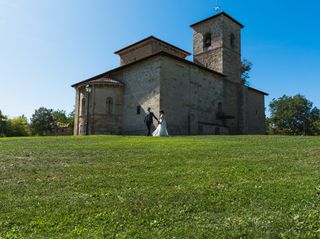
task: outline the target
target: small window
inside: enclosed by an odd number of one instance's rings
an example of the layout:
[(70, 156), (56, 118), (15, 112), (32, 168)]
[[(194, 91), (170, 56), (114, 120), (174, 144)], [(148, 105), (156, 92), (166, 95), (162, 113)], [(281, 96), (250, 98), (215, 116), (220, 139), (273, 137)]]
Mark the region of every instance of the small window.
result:
[(141, 106), (137, 106), (137, 115), (140, 115), (141, 113)]
[(230, 45), (233, 49), (235, 45), (235, 36), (232, 32), (230, 35)]
[(206, 33), (204, 36), (204, 41), (203, 44), (205, 48), (206, 46), (206, 48), (211, 46), (211, 33)]
[(218, 111), (219, 113), (222, 112), (222, 103), (220, 101), (218, 104)]
[(258, 109), (256, 109), (256, 115), (258, 115)]
[(106, 100), (106, 113), (108, 114), (112, 114), (113, 110), (113, 101), (112, 97), (108, 97)]

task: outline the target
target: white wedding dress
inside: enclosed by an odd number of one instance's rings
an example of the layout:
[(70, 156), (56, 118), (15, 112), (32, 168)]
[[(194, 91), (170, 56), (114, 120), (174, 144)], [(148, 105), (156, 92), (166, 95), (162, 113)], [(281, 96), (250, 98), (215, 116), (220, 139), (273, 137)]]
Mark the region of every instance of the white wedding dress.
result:
[(153, 136), (162, 137), (169, 136), (168, 133), (166, 125), (166, 123), (164, 115), (160, 115), (159, 120), (159, 124), (155, 131), (153, 132)]

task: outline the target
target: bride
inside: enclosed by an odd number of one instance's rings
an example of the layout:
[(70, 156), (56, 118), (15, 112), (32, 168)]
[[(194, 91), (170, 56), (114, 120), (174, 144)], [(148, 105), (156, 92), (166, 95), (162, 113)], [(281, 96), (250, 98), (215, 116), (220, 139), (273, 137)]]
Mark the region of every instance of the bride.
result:
[(165, 116), (164, 110), (163, 112), (161, 109), (159, 119), (159, 124), (155, 131), (153, 132), (153, 136), (157, 136), (161, 137), (165, 136), (169, 136), (168, 133), (166, 125)]

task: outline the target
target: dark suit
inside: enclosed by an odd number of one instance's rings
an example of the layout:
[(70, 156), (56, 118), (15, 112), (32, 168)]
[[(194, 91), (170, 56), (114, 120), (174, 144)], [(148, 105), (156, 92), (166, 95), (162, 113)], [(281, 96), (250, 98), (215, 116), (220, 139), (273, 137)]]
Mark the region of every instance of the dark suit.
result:
[(154, 114), (153, 112), (147, 112), (146, 116), (145, 117), (144, 121), (147, 127), (148, 131), (148, 132), (147, 136), (151, 136), (151, 129), (153, 122), (153, 118), (155, 118), (158, 122), (158, 119)]

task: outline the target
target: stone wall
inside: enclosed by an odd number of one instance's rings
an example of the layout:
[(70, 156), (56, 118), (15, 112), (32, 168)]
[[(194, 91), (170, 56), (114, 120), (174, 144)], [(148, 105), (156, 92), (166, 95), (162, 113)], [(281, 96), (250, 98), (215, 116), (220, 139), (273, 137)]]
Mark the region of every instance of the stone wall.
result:
[[(151, 107), (153, 112), (157, 115), (160, 109), (160, 70), (161, 66), (159, 57), (155, 57), (125, 68), (122, 72), (112, 76), (112, 78), (116, 79), (124, 83), (123, 111), (122, 112), (123, 117), (122, 124), (122, 133), (126, 135), (146, 135), (146, 127), (144, 123), (144, 118), (148, 107)], [(138, 107), (141, 107), (140, 114), (137, 115)]]
[[(194, 34), (194, 61), (195, 63), (208, 68), (224, 74), (226, 77), (224, 80), (223, 89), (221, 94), (223, 95), (222, 106), (224, 120), (224, 124), (228, 125), (229, 134), (238, 134), (242, 131), (240, 130), (241, 112), (241, 76), (240, 78), (241, 70), (241, 26), (236, 23), (229, 18), (223, 15), (217, 17), (193, 26)], [(209, 47), (204, 44), (207, 35), (211, 35), (211, 43)]]
[[(241, 26), (226, 16), (222, 14), (216, 17), (193, 26), (194, 34), (194, 64), (190, 63), (165, 55), (158, 55), (112, 72), (108, 77), (123, 83), (124, 88), (104, 85), (94, 85), (89, 101), (89, 134), (109, 134), (146, 135), (146, 127), (144, 123), (144, 117), (149, 106), (157, 116), (162, 108), (166, 113), (169, 134), (175, 135), (252, 134), (265, 134), (264, 94), (242, 85), (240, 76), (241, 62)], [(187, 53), (154, 38), (148, 39), (117, 52), (121, 58), (121, 65), (132, 63), (162, 51), (181, 58), (185, 58)], [(76, 107), (75, 134), (85, 134), (86, 118), (86, 96), (84, 85), (76, 89)], [(211, 37), (211, 46), (204, 46), (204, 38), (209, 32)], [(222, 73), (225, 77), (209, 70), (210, 69)], [(112, 98), (112, 106), (107, 102)], [(208, 70), (202, 68), (196, 65), (205, 66)]]
[(98, 85), (93, 85), (93, 96), (94, 94), (92, 105), (93, 103), (92, 111), (92, 115), (91, 119), (92, 121), (90, 129), (91, 134), (118, 134), (122, 133), (122, 119), (123, 97), (123, 88), (115, 86), (109, 86), (101, 84), (96, 84)]
[(246, 115), (246, 122), (247, 134), (266, 134), (265, 119), (265, 108), (264, 95), (256, 91), (247, 88), (246, 95), (247, 99), (246, 100), (246, 105), (245, 109)]
[(157, 41), (153, 41), (152, 44), (153, 54), (157, 53), (161, 51), (163, 51), (170, 54), (178, 57), (183, 59), (186, 58), (187, 54), (183, 53), (175, 48), (166, 44), (164, 44), (161, 42)]
[(161, 90), (160, 109), (165, 111), (167, 125), (169, 134), (174, 135), (188, 135), (188, 120), (190, 96), (189, 93), (190, 92), (189, 85), (190, 75), (190, 71), (189, 67), (182, 63), (173, 60), (166, 57), (162, 57), (161, 66)]
[(178, 62), (168, 57), (163, 56), (161, 71), (161, 99), (160, 103), (161, 109), (165, 111), (168, 127), (169, 134), (176, 135), (191, 135), (206, 134), (210, 135), (217, 134), (228, 134), (229, 130), (228, 129), (222, 120), (217, 119), (217, 116), (219, 103), (223, 104), (223, 95), (224, 81), (223, 77), (217, 74), (201, 69), (196, 66), (182, 62)]
[(227, 17), (223, 17), (223, 72), (228, 78), (230, 80), (237, 83), (241, 83), (241, 26), (240, 26), (231, 20)]
[(142, 45), (141, 46), (130, 49), (124, 53), (123, 54), (119, 54), (120, 56), (120, 63), (121, 65), (125, 65), (141, 59), (153, 54), (153, 48), (152, 44), (146, 43)]
[[(237, 83), (241, 82), (240, 76), (241, 62), (241, 27), (224, 15), (220, 15), (219, 17), (209, 20), (197, 25), (193, 26), (194, 48), (194, 62), (200, 65), (227, 75), (229, 80)], [(204, 44), (204, 39), (207, 34), (211, 34), (211, 45), (207, 47)]]
[[(179, 61), (169, 56), (161, 55), (127, 67), (109, 76), (110, 78), (124, 83), (124, 88), (101, 85), (93, 85), (93, 90), (90, 96), (90, 117), (89, 126), (90, 134), (109, 134), (146, 135), (146, 127), (144, 123), (144, 116), (149, 106), (157, 116), (160, 109), (165, 110), (169, 133), (173, 135), (196, 135), (233, 134), (265, 134), (264, 95), (259, 92), (240, 85), (231, 81), (220, 75), (187, 62)], [(85, 134), (86, 118), (86, 95), (84, 87), (79, 87), (76, 96), (77, 101), (76, 114), (79, 116), (76, 121), (75, 134)], [(112, 110), (108, 107), (107, 101), (111, 97), (113, 101)]]
[(123, 101), (123, 89), (119, 87), (115, 86), (111, 86), (103, 84), (91, 84), (92, 88), (92, 91), (89, 96), (89, 118), (87, 116), (87, 110), (88, 96), (85, 92), (85, 87), (80, 87), (77, 91), (79, 92), (78, 96), (79, 98), (76, 110), (75, 135), (82, 135), (86, 134), (86, 128), (87, 120), (89, 119), (89, 134), (120, 134), (121, 132), (122, 111)]
[(163, 51), (176, 56), (180, 58), (185, 58), (187, 55), (184, 53), (169, 45), (163, 43), (154, 39), (152, 39), (146, 41), (126, 50), (122, 53), (119, 53), (121, 60), (120, 65), (125, 65), (131, 63), (162, 51)]
[(241, 100), (240, 93), (241, 95), (240, 89), (241, 85), (225, 79), (224, 81), (223, 96), (223, 104), (222, 108), (225, 115), (228, 119), (226, 119), (228, 127), (229, 127), (229, 134), (240, 134), (239, 122), (240, 118), (241, 111), (240, 104), (240, 98)]
[[(144, 118), (148, 107), (151, 107), (153, 112), (157, 115), (160, 110), (160, 58), (156, 57), (128, 67), (121, 71), (112, 74), (110, 78), (124, 83), (124, 88), (121, 87), (90, 83), (92, 86), (92, 91), (89, 96), (89, 134), (113, 134), (136, 135), (142, 135), (146, 134), (146, 127), (144, 123)], [(76, 87), (76, 117), (74, 135), (82, 135), (86, 134), (87, 111), (87, 95), (85, 91), (85, 86)], [(157, 126), (156, 121), (154, 127)]]

